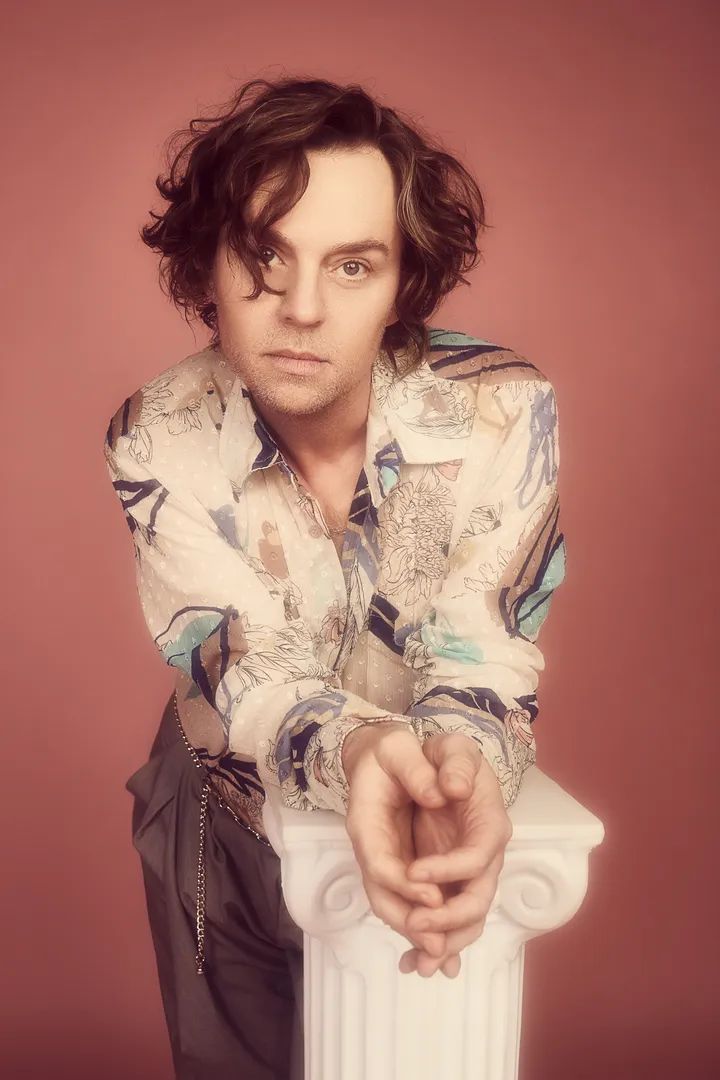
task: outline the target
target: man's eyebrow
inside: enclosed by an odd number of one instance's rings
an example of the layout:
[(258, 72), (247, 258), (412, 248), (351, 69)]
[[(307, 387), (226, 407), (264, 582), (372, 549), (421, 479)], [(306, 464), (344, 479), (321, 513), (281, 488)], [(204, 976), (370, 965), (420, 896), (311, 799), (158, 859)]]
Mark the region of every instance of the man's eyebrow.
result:
[[(362, 239), (334, 245), (328, 249), (327, 255), (348, 254), (375, 250), (389, 258), (390, 252), (388, 245), (375, 238)], [(263, 232), (263, 239), (287, 250), (294, 251), (293, 246), (289, 239), (271, 225)]]

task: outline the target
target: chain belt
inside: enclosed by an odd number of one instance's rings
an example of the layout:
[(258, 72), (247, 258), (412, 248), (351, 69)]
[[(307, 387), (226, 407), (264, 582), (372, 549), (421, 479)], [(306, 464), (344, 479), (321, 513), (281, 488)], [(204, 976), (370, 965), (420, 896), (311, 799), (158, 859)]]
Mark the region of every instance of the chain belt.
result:
[(173, 696), (173, 707), (180, 733), (197, 769), (204, 773), (201, 792), (197, 881), (196, 919), (197, 949), (195, 959), (197, 975), (205, 974), (205, 908), (206, 904), (204, 851), (205, 847), (205, 831), (208, 797), (211, 792), (220, 807), (228, 812), (240, 826), (253, 834), (257, 840), (271, 848), (269, 841), (238, 816), (222, 799), (213, 787), (206, 768), (202, 764), (194, 748), (187, 738), (180, 719), (177, 707), (177, 692)]

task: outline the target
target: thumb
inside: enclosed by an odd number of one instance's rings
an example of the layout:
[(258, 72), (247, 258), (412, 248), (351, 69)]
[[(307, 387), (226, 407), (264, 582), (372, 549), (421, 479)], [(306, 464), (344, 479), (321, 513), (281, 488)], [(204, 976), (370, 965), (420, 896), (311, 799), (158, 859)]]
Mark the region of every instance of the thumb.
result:
[(437, 770), (423, 752), (423, 748), (416, 736), (408, 737), (399, 737), (390, 736), (382, 741), (378, 749), (378, 760), (382, 767), (400, 783), (414, 801), (420, 805), (430, 808), (443, 805), (446, 801), (439, 784)]
[(423, 748), (426, 758), (437, 769), (438, 781), (441, 791), (446, 798), (458, 800), (469, 798), (474, 786), (476, 776), (482, 762), (482, 753), (477, 743), (471, 737), (458, 733), (445, 733), (427, 737)]

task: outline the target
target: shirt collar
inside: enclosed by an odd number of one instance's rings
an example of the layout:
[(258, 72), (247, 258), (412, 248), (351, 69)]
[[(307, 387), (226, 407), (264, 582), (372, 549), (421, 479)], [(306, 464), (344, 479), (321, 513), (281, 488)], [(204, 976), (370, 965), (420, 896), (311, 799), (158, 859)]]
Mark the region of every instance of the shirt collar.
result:
[[(461, 383), (437, 376), (425, 356), (417, 368), (401, 376), (396, 373), (385, 350), (381, 349), (373, 363), (369, 404), (364, 467), (373, 503), (378, 506), (397, 481), (400, 463), (439, 463), (464, 460), (468, 450), (475, 412), (474, 399)], [(284, 468), (288, 467), (277, 444), (253, 405), (246, 384), (237, 374), (229, 393), (220, 436), (220, 461), (226, 473), (237, 487), (241, 489), (250, 473), (277, 464)]]

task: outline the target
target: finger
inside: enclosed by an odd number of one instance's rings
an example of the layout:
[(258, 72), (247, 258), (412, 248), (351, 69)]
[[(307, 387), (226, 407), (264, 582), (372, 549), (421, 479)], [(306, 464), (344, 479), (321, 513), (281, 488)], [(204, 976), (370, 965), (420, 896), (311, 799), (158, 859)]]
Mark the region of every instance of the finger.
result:
[[(476, 923), (464, 928), (454, 931), (449, 932), (446, 936), (446, 950), (447, 954), (460, 954), (461, 950), (474, 943), (482, 934), (486, 926), (487, 916)], [(439, 962), (443, 962), (442, 956)]]
[(412, 838), (410, 824), (412, 809), (410, 805), (393, 812), (386, 807), (378, 806), (377, 801), (364, 803), (362, 799), (356, 799), (350, 806), (345, 822), (346, 831), (351, 841), (355, 856), (365, 878), (369, 878), (398, 893), (415, 904), (425, 904), (432, 907), (441, 905), (443, 901), (443, 890), (433, 882), (421, 883), (410, 881), (407, 875), (407, 868), (415, 851)]
[(434, 854), (421, 857), (408, 866), (408, 879), (416, 881), (450, 882), (457, 881), (469, 881), (484, 875), (496, 860), (500, 860), (498, 872), (504, 861), (504, 847), (498, 850), (497, 838), (492, 835), (483, 834), (481, 842), (458, 847), (444, 854)]
[(472, 792), (476, 776), (481, 763), (481, 754), (471, 747), (458, 752), (449, 752), (441, 762), (438, 772), (438, 782), (441, 790), (449, 799), (463, 799), (468, 798)]
[(406, 933), (414, 934), (438, 932), (446, 933), (450, 930), (459, 930), (486, 916), (495, 891), (486, 886), (480, 894), (468, 890), (446, 902), (445, 906), (437, 910), (427, 907), (411, 907), (405, 927)]
[(456, 978), (460, 972), (461, 966), (460, 956), (456, 954), (449, 956), (441, 965), (440, 970), (449, 978)]
[[(417, 970), (418, 960), (423, 951), (414, 948), (402, 954), (400, 958), (398, 966), (401, 973), (408, 974)], [(448, 954), (436, 970), (441, 970), (446, 977), (451, 978), (455, 978), (459, 974), (461, 967), (461, 962), (459, 954)]]
[(424, 978), (428, 978), (435, 974), (445, 959), (445, 954), (441, 957), (430, 956), (426, 952), (421, 950), (418, 954), (416, 965), (416, 970), (419, 975)]
[(437, 807), (445, 804), (446, 800), (440, 788), (436, 769), (430, 762), (423, 752), (422, 745), (413, 733), (396, 730), (389, 733), (377, 746), (376, 752), (378, 762), (390, 777), (398, 781), (415, 802), (426, 807)]
[(418, 948), (413, 948), (402, 954), (399, 960), (398, 967), (401, 973), (407, 974), (415, 971), (418, 952)]
[(479, 922), (462, 930), (449, 933), (446, 938), (447, 942), (446, 952), (441, 956), (434, 956), (421, 949), (418, 953), (416, 967), (417, 972), (424, 977), (430, 977), (448, 961), (454, 956), (459, 957), (461, 950), (474, 942), (482, 934), (486, 920), (484, 919)]
[(455, 978), (459, 973), (461, 965), (461, 961), (458, 954), (452, 954), (448, 955), (444, 958), (438, 958), (428, 957), (424, 952), (420, 952), (416, 964), (415, 970), (423, 977), (427, 978), (431, 977), (439, 970), (449, 978)]
[(445, 932), (462, 928), (478, 921), (486, 916), (496, 892), (499, 874), (492, 872), (492, 868), (488, 868), (488, 872), (480, 878), (469, 882), (463, 890), (456, 895), (448, 898), (442, 908), (415, 907), (410, 910), (406, 924), (407, 932), (414, 933), (428, 931)]
[[(365, 774), (362, 770), (362, 763), (357, 767), (355, 788), (345, 820), (346, 831), (351, 841), (355, 856), (365, 877), (370, 877), (414, 903), (440, 907), (443, 901), (443, 893), (439, 886), (429, 881), (424, 884), (412, 881), (407, 877), (407, 868), (415, 852), (411, 831), (412, 802), (393, 809), (377, 800), (377, 777), (383, 775), (378, 761), (373, 763), (375, 782), (364, 785)], [(414, 735), (405, 735), (405, 746), (408, 739), (415, 739)]]
[(468, 798), (472, 791), (476, 777), (483, 760), (480, 748), (466, 737), (458, 734), (448, 733), (429, 737), (423, 745), (424, 755), (437, 769), (439, 786), (444, 795), (451, 799)]
[(426, 932), (409, 932), (406, 928), (406, 920), (411, 907), (395, 895), (379, 886), (367, 882), (365, 888), (372, 911), (381, 921), (403, 936), (413, 945), (423, 949), (430, 955), (437, 956), (442, 956), (446, 950), (445, 935), (436, 931)]
[(365, 879), (401, 896), (411, 903), (424, 905), (431, 908), (443, 905), (443, 893), (438, 885), (430, 881), (423, 883), (409, 880), (407, 873), (407, 864), (398, 856), (378, 848), (381, 841), (377, 832), (373, 835), (372, 831), (364, 830), (359, 833), (353, 833), (351, 838), (356, 858)]

